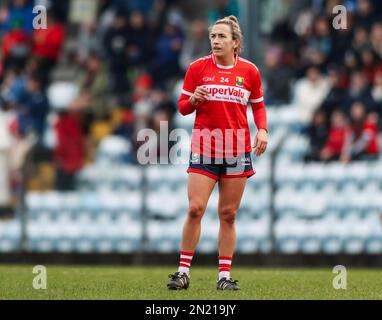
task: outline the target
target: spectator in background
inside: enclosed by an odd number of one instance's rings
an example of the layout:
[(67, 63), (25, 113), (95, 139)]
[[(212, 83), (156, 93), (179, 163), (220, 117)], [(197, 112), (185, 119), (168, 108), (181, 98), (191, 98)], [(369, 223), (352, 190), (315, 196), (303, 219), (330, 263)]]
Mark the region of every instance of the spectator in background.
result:
[(5, 30), (10, 31), (16, 20), (20, 22), (20, 28), (29, 36), (33, 33), (33, 21), (34, 17), (33, 10), (33, 1), (27, 0), (11, 0), (4, 24)]
[(358, 70), (351, 75), (349, 88), (344, 100), (343, 105), (343, 110), (346, 114), (350, 116), (350, 109), (352, 105), (355, 101), (359, 101), (364, 104), (368, 112), (375, 110), (375, 103), (371, 95), (370, 88), (368, 85), (367, 79), (363, 73)]
[(142, 67), (144, 66), (151, 56), (151, 49), (150, 44), (151, 40), (151, 35), (144, 16), (140, 11), (134, 11), (130, 13), (128, 25), (127, 50), (127, 62), (129, 66)]
[(297, 107), (301, 124), (306, 127), (311, 122), (314, 111), (321, 105), (325, 98), (328, 94), (330, 89), (330, 84), (327, 78), (323, 76), (319, 69), (316, 67), (310, 67), (306, 72), (306, 76), (296, 82), (295, 89), (295, 95), (294, 102)]
[(151, 76), (147, 73), (141, 73), (137, 78), (134, 84), (132, 99), (133, 102), (135, 103), (141, 100), (146, 98), (149, 94), (152, 88), (153, 84), (153, 80)]
[(21, 70), (24, 66), (30, 52), (30, 48), (31, 44), (30, 42), (30, 38), (26, 32), (21, 28), (22, 24), (20, 20), (13, 19), (10, 31), (5, 34), (2, 43), (2, 53), (4, 61), (4, 67), (5, 71), (11, 68), (17, 68)]
[(78, 82), (80, 88), (82, 92), (88, 94), (90, 99), (90, 104), (88, 110), (94, 117), (98, 119), (104, 118), (111, 112), (108, 108), (108, 73), (100, 57), (95, 53), (95, 52), (91, 53), (86, 61), (85, 69), (80, 76)]
[(320, 16), (315, 19), (313, 26), (313, 33), (308, 42), (308, 46), (315, 49), (321, 53), (322, 53), (325, 58), (329, 56), (332, 48), (332, 41), (330, 31), (330, 25), (328, 20), (326, 16)]
[(370, 38), (371, 45), (373, 49), (377, 54), (380, 59), (382, 59), (382, 22), (379, 22), (374, 24), (371, 31)]
[(181, 69), (185, 71), (188, 67), (191, 62), (197, 60), (197, 59), (206, 55), (210, 52), (210, 45), (208, 39), (208, 32), (206, 23), (202, 20), (196, 20), (192, 21), (188, 35), (183, 45), (180, 57), (180, 63)]
[(32, 52), (34, 57), (38, 58), (39, 62), (39, 68), (41, 73), (44, 89), (49, 81), (50, 73), (52, 69), (56, 64), (60, 56), (62, 47), (65, 39), (65, 32), (63, 24), (55, 20), (52, 12), (47, 12), (47, 29), (40, 29), (34, 30), (33, 35), (33, 43)]
[(328, 94), (325, 98), (320, 107), (326, 115), (326, 119), (330, 119), (332, 111), (341, 106), (343, 102), (346, 93), (345, 86), (345, 80), (342, 73), (340, 69), (335, 66), (328, 66), (328, 77), (330, 84), (330, 90)]
[(347, 50), (344, 55), (344, 62), (343, 60), (345, 71), (345, 87), (349, 87), (351, 79), (350, 80), (351, 75), (359, 71), (360, 65), (359, 60), (356, 54), (353, 50)]
[(379, 116), (382, 121), (382, 70), (380, 70), (376, 72), (374, 81), (371, 93), (372, 93), (373, 100), (376, 102), (376, 110), (379, 115)]
[(287, 104), (290, 100), (290, 82), (293, 77), (293, 70), (285, 63), (283, 63), (282, 58), (283, 53), (280, 47), (276, 46), (272, 46), (267, 48), (265, 54), (265, 66), (263, 74), (264, 83), (265, 91), (265, 104)]
[(310, 144), (309, 150), (305, 157), (305, 161), (320, 161), (320, 153), (323, 148), (324, 147), (328, 137), (328, 130), (326, 114), (321, 110), (317, 110), (314, 114), (312, 122), (307, 129), (306, 132), (309, 138)]
[(40, 144), (44, 133), (46, 123), (46, 119), (49, 111), (49, 104), (46, 96), (43, 90), (41, 81), (36, 74), (27, 78), (25, 90), (20, 99), (19, 104), (19, 120), (21, 124), (22, 132), (23, 136), (29, 132), (32, 132), (37, 135)]
[(120, 98), (122, 98), (129, 88), (127, 73), (128, 60), (127, 57), (128, 33), (126, 15), (123, 11), (117, 12), (112, 25), (109, 30), (105, 33), (104, 40), (104, 44), (106, 52), (106, 58), (109, 63), (109, 68), (111, 80), (111, 92), (115, 94)]
[(372, 25), (376, 22), (378, 18), (378, 14), (374, 11), (373, 4), (370, 0), (357, 0), (357, 9), (354, 16), (354, 26), (356, 27), (360, 26), (365, 28), (369, 31), (370, 30)]
[(79, 64), (83, 65), (86, 64), (86, 61), (92, 52), (96, 52), (100, 54), (103, 53), (103, 50), (99, 36), (97, 33), (96, 22), (85, 22), (80, 25), (79, 32), (76, 44), (77, 45), (76, 56)]
[(330, 125), (328, 137), (324, 146), (321, 150), (319, 156), (321, 161), (328, 161), (339, 160), (344, 151), (345, 143), (347, 137), (350, 133), (347, 119), (344, 113), (338, 109), (337, 109), (332, 112), (332, 115), (330, 120), (331, 124)]
[(372, 85), (372, 84), (374, 80), (376, 71), (382, 69), (382, 65), (381, 61), (377, 56), (375, 52), (370, 48), (365, 48), (361, 53), (361, 62), (362, 66), (361, 69), (366, 78), (368, 82), (368, 85)]
[(55, 129), (56, 139), (57, 142), (54, 151), (54, 158), (56, 165), (56, 189), (60, 191), (69, 191), (75, 189), (75, 181), (76, 173), (83, 167), (85, 160), (85, 136), (82, 127), (82, 123), (85, 109), (89, 102), (87, 96), (79, 96), (72, 104), (69, 109), (60, 113), (54, 129)]
[(355, 29), (352, 44), (352, 46), (351, 46), (355, 53), (359, 56), (363, 50), (370, 48), (371, 45), (369, 39), (369, 35), (367, 29), (361, 26), (356, 28)]
[(377, 159), (379, 151), (378, 134), (378, 129), (376, 124), (368, 117), (365, 105), (360, 101), (355, 101), (351, 107), (351, 127), (350, 134), (346, 137), (346, 141), (344, 151), (340, 161), (347, 162), (353, 160), (364, 160)]
[(26, 86), (27, 76), (21, 72), (17, 69), (11, 69), (6, 72), (1, 88), (1, 92), (2, 98), (6, 101), (8, 106), (12, 109), (16, 109), (18, 105), (22, 98)]
[(171, 78), (179, 75), (180, 71), (179, 60), (184, 38), (181, 28), (181, 16), (174, 14), (169, 16), (167, 23), (165, 24), (163, 32), (157, 40), (154, 46), (155, 48), (154, 58), (149, 70), (153, 77), (154, 83), (158, 86), (164, 86), (166, 81)]

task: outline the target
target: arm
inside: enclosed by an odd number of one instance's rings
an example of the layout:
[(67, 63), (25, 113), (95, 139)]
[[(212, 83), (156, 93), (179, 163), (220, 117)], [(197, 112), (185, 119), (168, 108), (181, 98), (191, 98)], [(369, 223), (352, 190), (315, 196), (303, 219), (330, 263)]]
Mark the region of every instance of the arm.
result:
[[(193, 100), (191, 98), (192, 97), (197, 86), (197, 82), (192, 69), (192, 65), (187, 69), (186, 74), (184, 80), (182, 91), (182, 93), (178, 100), (178, 107), (179, 111), (182, 115), (186, 115), (190, 114), (195, 111), (196, 107), (196, 102)], [(190, 98), (192, 101), (192, 103), (190, 102)]]
[(258, 130), (255, 140), (254, 147), (256, 156), (260, 156), (263, 152), (264, 153), (267, 147), (268, 136), (267, 119), (266, 111), (264, 102), (262, 85), (261, 84), (261, 79), (260, 74), (261, 73), (257, 72), (253, 85), (253, 89), (251, 93), (250, 100), (251, 105), (255, 124)]
[(186, 91), (182, 90), (182, 93), (178, 100), (178, 106), (179, 112), (183, 115), (187, 115), (193, 113), (196, 109), (196, 104), (192, 104), (190, 100), (192, 100), (192, 93), (184, 92)]
[(181, 95), (178, 101), (178, 106), (179, 112), (183, 115), (187, 115), (193, 113), (200, 105), (207, 98), (208, 94), (207, 90), (200, 86), (197, 86), (197, 82), (195, 77), (191, 65), (186, 73)]

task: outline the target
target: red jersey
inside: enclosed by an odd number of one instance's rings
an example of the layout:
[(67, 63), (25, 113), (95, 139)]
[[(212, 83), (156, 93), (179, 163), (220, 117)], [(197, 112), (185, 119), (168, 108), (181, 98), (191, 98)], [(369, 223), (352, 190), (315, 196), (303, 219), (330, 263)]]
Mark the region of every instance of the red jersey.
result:
[(331, 156), (340, 156), (343, 150), (345, 143), (346, 140), (350, 132), (348, 127), (338, 128), (340, 127), (334, 127), (330, 128), (327, 141), (323, 149), (330, 153)]
[(34, 31), (33, 36), (34, 43), (33, 48), (33, 54), (39, 57), (51, 59), (56, 61), (59, 57), (61, 50), (65, 37), (65, 32), (64, 27), (60, 24), (57, 23), (45, 29), (38, 29)]
[[(222, 66), (217, 64), (213, 54), (199, 59), (190, 64), (186, 74), (181, 95), (178, 102), (178, 107), (181, 114), (186, 115), (196, 110), (196, 115), (192, 138), (191, 152), (202, 154), (209, 157), (228, 158), (241, 153), (252, 151), (247, 115), (247, 104), (251, 102), (255, 122), (258, 129), (262, 128), (267, 130), (266, 116), (260, 72), (254, 64), (243, 58), (236, 56), (234, 66)], [(198, 86), (204, 86), (209, 93), (208, 98), (194, 107), (188, 100)]]

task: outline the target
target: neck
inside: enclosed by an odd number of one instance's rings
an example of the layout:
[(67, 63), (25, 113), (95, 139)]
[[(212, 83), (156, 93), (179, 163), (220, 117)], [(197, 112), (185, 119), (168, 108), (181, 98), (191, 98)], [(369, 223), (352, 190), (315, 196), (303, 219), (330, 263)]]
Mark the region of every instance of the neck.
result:
[(234, 65), (235, 60), (235, 56), (218, 57), (216, 56), (215, 55), (216, 63), (223, 66), (230, 66)]

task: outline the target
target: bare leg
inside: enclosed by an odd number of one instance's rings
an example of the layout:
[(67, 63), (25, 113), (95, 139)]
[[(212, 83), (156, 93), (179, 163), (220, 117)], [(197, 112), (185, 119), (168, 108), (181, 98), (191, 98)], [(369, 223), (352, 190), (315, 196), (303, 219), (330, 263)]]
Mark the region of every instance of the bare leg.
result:
[(246, 183), (247, 177), (241, 178), (221, 178), (219, 184), (219, 198), (218, 211), (220, 224), (218, 240), (219, 256), (232, 257), (234, 252), (236, 241), (235, 218), (239, 207)]
[(216, 183), (216, 181), (204, 175), (196, 173), (190, 172), (188, 180), (188, 189), (189, 207), (187, 217), (183, 227), (183, 232), (182, 236), (181, 249), (187, 251), (194, 252), (199, 241), (201, 229), (201, 221), (207, 206), (208, 200)]

